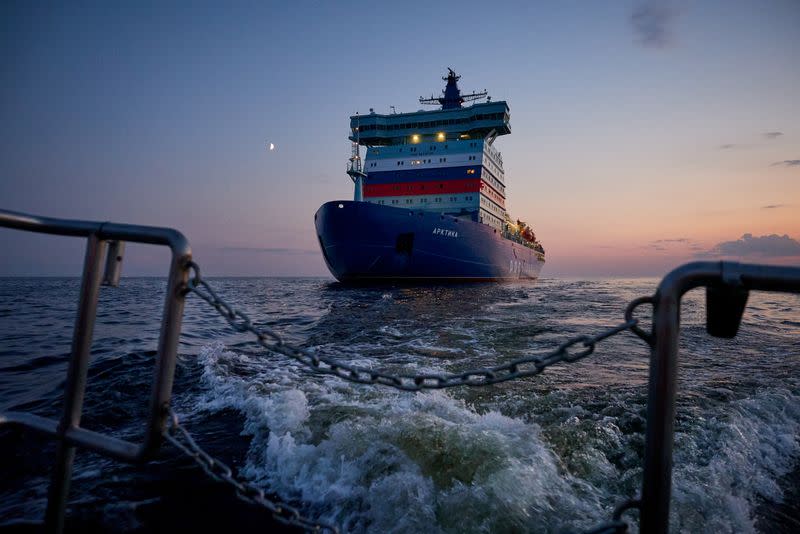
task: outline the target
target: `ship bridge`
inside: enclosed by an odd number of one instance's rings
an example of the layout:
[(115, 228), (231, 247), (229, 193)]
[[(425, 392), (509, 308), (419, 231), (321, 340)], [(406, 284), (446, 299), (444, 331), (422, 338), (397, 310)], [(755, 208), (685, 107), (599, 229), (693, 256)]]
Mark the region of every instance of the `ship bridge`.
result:
[[(376, 114), (372, 108), (367, 116), (355, 115), (350, 118), (350, 140), (363, 146), (377, 146), (415, 144), (424, 141), (435, 141), (442, 142), (450, 140), (477, 139), (489, 139), (490, 145), (496, 136), (510, 134), (510, 122), (509, 107), (505, 101), (492, 102), (486, 91), (462, 94), (457, 83), (460, 78), (452, 69), (448, 69), (448, 75), (442, 78), (447, 83), (440, 97), (419, 98), (420, 104), (441, 106), (439, 110), (426, 111), (422, 110), (411, 113)], [(486, 98), (486, 102), (474, 104), (468, 107), (463, 107), (464, 102), (473, 102)]]
[(379, 114), (372, 112), (367, 115), (357, 115), (350, 117), (350, 140), (357, 141), (364, 146), (381, 146), (403, 144), (415, 144), (421, 141), (441, 141), (460, 139), (482, 139), (491, 135), (505, 135), (511, 133), (509, 107), (505, 101), (476, 103), (471, 106), (448, 109), (419, 111), (411, 113)]

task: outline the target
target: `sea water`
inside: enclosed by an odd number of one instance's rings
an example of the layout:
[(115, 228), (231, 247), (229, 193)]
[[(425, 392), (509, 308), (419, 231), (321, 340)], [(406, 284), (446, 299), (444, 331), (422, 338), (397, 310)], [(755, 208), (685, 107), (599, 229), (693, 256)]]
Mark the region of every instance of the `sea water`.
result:
[[(209, 305), (188, 296), (172, 405), (200, 444), (235, 468), (239, 475), (297, 507), (309, 517), (334, 523), (349, 532), (560, 532), (584, 530), (608, 520), (615, 505), (639, 494), (642, 472), (649, 352), (645, 344), (628, 331), (599, 344), (595, 353), (579, 363), (554, 365), (541, 375), (487, 387), (411, 393), (314, 374), (297, 363), (254, 346), (249, 335), (234, 333)], [(210, 280), (218, 293), (257, 323), (277, 330), (290, 342), (349, 364), (400, 373), (452, 372), (495, 365), (552, 349), (571, 336), (596, 333), (620, 322), (627, 301), (655, 291), (657, 279), (570, 280), (544, 279), (535, 283), (408, 287), (346, 288), (326, 279), (232, 278)], [(705, 334), (703, 292), (688, 293), (683, 305), (673, 479), (672, 530), (687, 532), (796, 531), (799, 524), (798, 487), (800, 458), (800, 296), (752, 293), (739, 335), (733, 340), (714, 339)], [(268, 524), (268, 514), (247, 519), (228, 489), (205, 481), (194, 466), (166, 444), (158, 462), (145, 466), (128, 466), (92, 453), (78, 451), (68, 517), (100, 529), (135, 532), (191, 521), (247, 527)], [(82, 425), (127, 439), (141, 439), (165, 289), (164, 279), (125, 278), (119, 288), (102, 288)], [(80, 282), (78, 278), (0, 278), (0, 410), (21, 410), (58, 418)], [(0, 442), (0, 520), (40, 517), (44, 510), (53, 448), (46, 440), (2, 430)]]

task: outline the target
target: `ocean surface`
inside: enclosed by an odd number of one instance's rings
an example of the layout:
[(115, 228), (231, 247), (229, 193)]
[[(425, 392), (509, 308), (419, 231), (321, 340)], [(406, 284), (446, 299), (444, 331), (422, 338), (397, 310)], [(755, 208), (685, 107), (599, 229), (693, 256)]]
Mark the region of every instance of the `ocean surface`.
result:
[[(640, 492), (648, 364), (648, 347), (628, 331), (599, 344), (595, 354), (576, 364), (557, 364), (542, 375), (488, 387), (417, 393), (349, 383), (335, 377), (315, 375), (296, 363), (252, 344), (248, 335), (234, 333), (212, 308), (193, 296), (188, 297), (172, 405), (200, 445), (235, 468), (239, 475), (298, 507), (309, 517), (333, 522), (348, 532), (567, 532), (584, 530), (608, 519), (614, 506)], [(659, 280), (542, 280), (536, 283), (412, 287), (346, 288), (325, 279), (223, 278), (210, 280), (219, 293), (259, 324), (275, 328), (291, 342), (350, 363), (398, 372), (450, 372), (493, 365), (552, 348), (576, 334), (593, 334), (620, 322), (628, 300), (653, 293)], [(683, 532), (798, 532), (800, 524), (800, 296), (752, 293), (739, 336), (733, 340), (712, 339), (704, 332), (704, 293), (694, 290), (684, 300), (673, 479), (672, 530)], [(142, 466), (126, 465), (83, 450), (77, 452), (67, 525), (71, 531), (151, 532), (211, 528), (247, 531), (272, 529), (270, 515), (237, 501), (227, 487), (214, 483), (168, 443), (157, 461)], [(132, 440), (142, 435), (166, 281), (152, 278), (124, 278), (119, 288), (102, 289), (82, 425)], [(0, 278), (0, 411), (21, 410), (58, 418), (79, 286), (79, 279)], [(0, 521), (43, 516), (54, 445), (42, 438), (0, 428)]]

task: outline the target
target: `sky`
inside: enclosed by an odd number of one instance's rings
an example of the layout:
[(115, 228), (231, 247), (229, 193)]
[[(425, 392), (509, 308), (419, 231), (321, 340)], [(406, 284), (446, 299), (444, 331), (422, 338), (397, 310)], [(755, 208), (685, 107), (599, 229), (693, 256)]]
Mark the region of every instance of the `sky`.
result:
[[(314, 236), (313, 214), (324, 201), (353, 198), (352, 184), (347, 174), (349, 116), (357, 112), (417, 111), (419, 96), (440, 92), (447, 66), (457, 70), (463, 91), (487, 89), (494, 99), (509, 102), (512, 134), (495, 141), (503, 154), (510, 215), (530, 223), (548, 253), (543, 277), (661, 276), (684, 261), (722, 257), (765, 263), (800, 264), (800, 0), (723, 1), (319, 2), (289, 2), (0, 3), (0, 208), (35, 214), (175, 227), (186, 235), (205, 274), (221, 276), (329, 276)], [(0, 276), (80, 274), (83, 242), (0, 229)], [(164, 275), (168, 254), (153, 246), (128, 246), (123, 271), (124, 275)]]

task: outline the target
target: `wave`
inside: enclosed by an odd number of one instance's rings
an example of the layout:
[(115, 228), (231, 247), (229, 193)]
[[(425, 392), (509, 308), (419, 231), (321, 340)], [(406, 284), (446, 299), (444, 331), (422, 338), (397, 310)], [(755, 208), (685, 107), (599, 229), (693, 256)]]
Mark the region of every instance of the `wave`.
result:
[[(375, 387), (352, 386), (335, 378), (302, 376), (296, 366), (275, 366), (273, 360), (228, 351), (218, 342), (202, 348), (200, 355), (206, 392), (199, 410), (238, 409), (245, 417), (243, 433), (252, 437), (243, 475), (269, 491), (303, 507), (305, 514), (341, 525), (345, 531), (425, 532), (555, 532), (588, 528), (608, 519), (614, 506), (639, 491), (641, 456), (633, 452), (642, 440), (643, 424), (630, 424), (630, 410), (639, 411), (630, 391), (621, 391), (598, 415), (578, 405), (553, 407), (546, 417), (510, 417), (495, 409), (479, 409), (442, 391), (411, 395)], [(721, 532), (753, 531), (758, 498), (780, 503), (782, 491), (775, 480), (792, 470), (800, 453), (800, 397), (787, 389), (764, 390), (678, 423), (676, 435), (672, 530), (690, 532), (709, 529)], [(545, 402), (569, 403), (567, 394), (557, 393)]]

